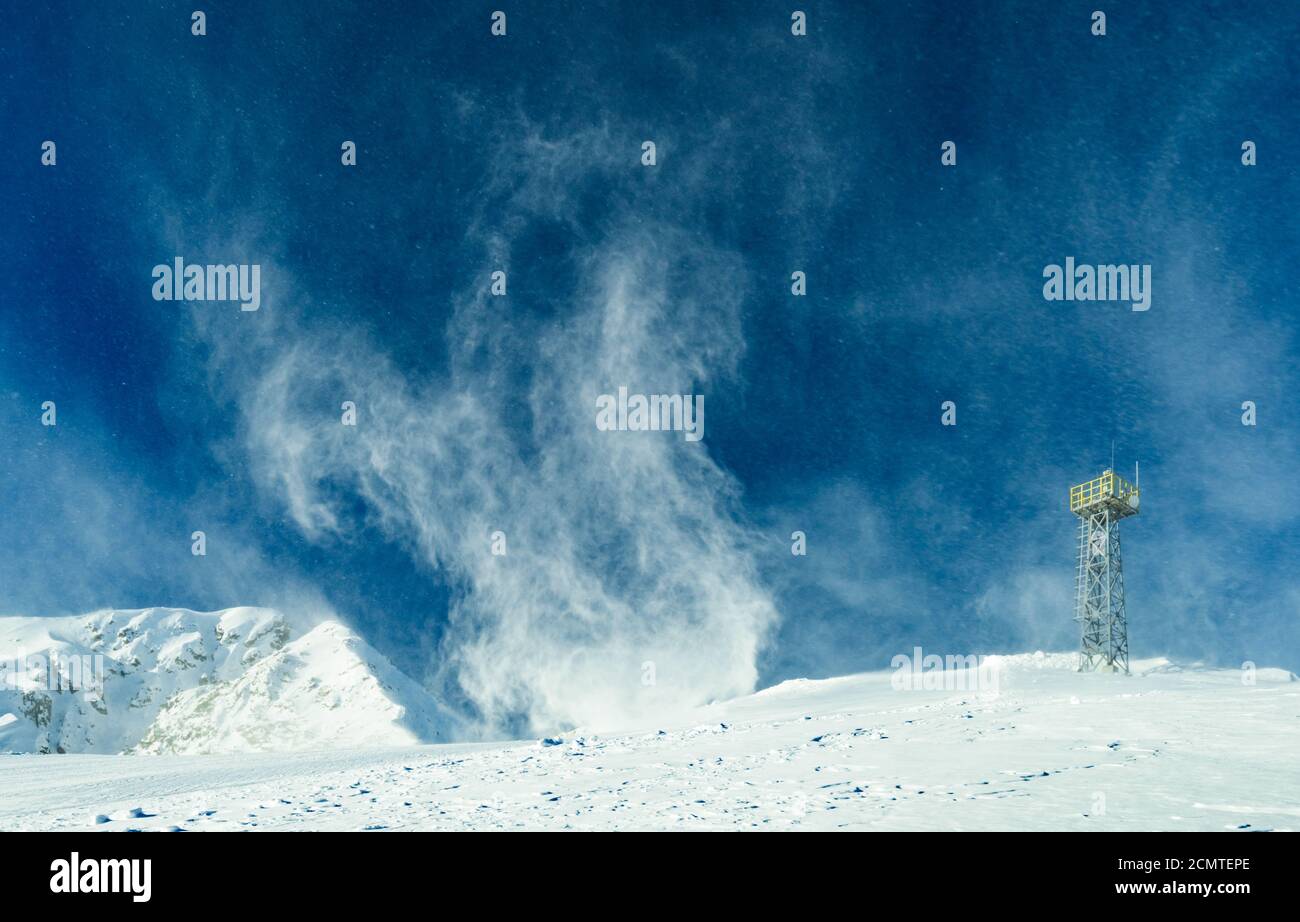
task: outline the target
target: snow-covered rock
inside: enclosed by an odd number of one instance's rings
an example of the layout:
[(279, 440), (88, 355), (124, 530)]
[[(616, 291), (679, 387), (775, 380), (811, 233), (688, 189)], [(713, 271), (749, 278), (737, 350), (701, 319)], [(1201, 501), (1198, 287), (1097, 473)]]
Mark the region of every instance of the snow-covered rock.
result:
[(199, 686), (176, 694), (165, 705), (136, 748), (148, 753), (197, 753), (300, 750), (325, 748), (406, 745), (438, 740), (441, 720), (438, 708), (428, 694), (350, 630), (338, 622), (326, 622), (254, 663), (233, 681)]
[(327, 621), (303, 635), (274, 609), (242, 607), (206, 613), (170, 608), (101, 611), (83, 616), (55, 618), (0, 617), (0, 751), (48, 753), (113, 753), (134, 751), (181, 753), (251, 751), (437, 741), (439, 708), (427, 693), (341, 624)]

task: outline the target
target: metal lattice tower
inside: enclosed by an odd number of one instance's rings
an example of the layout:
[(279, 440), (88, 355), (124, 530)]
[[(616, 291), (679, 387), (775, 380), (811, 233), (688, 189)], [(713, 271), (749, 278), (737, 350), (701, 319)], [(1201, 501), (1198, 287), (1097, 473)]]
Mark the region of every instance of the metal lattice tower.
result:
[(1098, 478), (1070, 488), (1070, 510), (1080, 519), (1075, 618), (1081, 627), (1080, 671), (1130, 672), (1119, 520), (1138, 513), (1139, 488), (1107, 469)]

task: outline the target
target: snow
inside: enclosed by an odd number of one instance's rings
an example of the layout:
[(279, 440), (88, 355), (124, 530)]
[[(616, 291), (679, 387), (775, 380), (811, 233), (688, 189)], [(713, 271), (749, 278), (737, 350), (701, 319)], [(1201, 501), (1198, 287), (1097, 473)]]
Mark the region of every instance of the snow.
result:
[[(998, 688), (974, 692), (894, 688), (888, 671), (822, 680), (796, 680), (744, 697), (701, 707), (680, 719), (595, 735), (579, 729), (534, 740), (493, 743), (361, 747), (283, 754), (0, 756), (0, 829), (196, 830), (565, 829), (826, 829), (1293, 830), (1300, 827), (1300, 681), (1284, 670), (1260, 669), (1248, 685), (1241, 672), (1150, 660), (1134, 663), (1134, 675), (1079, 675), (1069, 655), (1033, 654), (997, 658)], [(295, 667), (271, 662), (235, 681), (284, 690), (276, 700), (291, 712), (312, 702), (299, 677), (342, 654), (327, 634), (295, 654)], [(250, 717), (232, 707), (225, 721), (204, 731), (213, 743), (241, 738)], [(342, 660), (344, 669), (386, 666), (349, 639), (357, 660)], [(233, 686), (226, 691), (256, 711), (264, 706)], [(350, 717), (339, 723), (341, 739), (352, 733)]]
[[(208, 613), (166, 608), (106, 611), (70, 618), (0, 618), (0, 723), (0, 751), (47, 753), (117, 753), (188, 754), (278, 751), (336, 746), (371, 747), (433, 742), (445, 738), (446, 715), (433, 698), (344, 625), (328, 620), (304, 632), (273, 610), (243, 607)], [(38, 654), (65, 664), (75, 656), (85, 663), (82, 686), (54, 690), (39, 681), (26, 660), (20, 673), (13, 661)], [(88, 686), (96, 656), (102, 665), (103, 694)]]
[(444, 718), (430, 696), (346, 627), (336, 622), (326, 622), (256, 662), (230, 682), (199, 686), (179, 693), (168, 701), (135, 749), (145, 753), (219, 753), (286, 751), (338, 746), (365, 747), (412, 744), (439, 739)]

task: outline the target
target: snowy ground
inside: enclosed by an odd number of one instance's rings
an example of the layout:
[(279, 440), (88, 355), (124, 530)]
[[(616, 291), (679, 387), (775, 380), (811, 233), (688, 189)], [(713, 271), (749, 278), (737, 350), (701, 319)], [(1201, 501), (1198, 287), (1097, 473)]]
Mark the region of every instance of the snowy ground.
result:
[(1159, 660), (1136, 664), (1133, 677), (1074, 674), (1059, 657), (1008, 657), (996, 694), (893, 689), (887, 672), (820, 681), (794, 681), (747, 697), (702, 708), (684, 722), (599, 735), (568, 734), (555, 746), (536, 741), (318, 753), (188, 756), (0, 755), (0, 829), (205, 830), (278, 829), (835, 829), (1288, 830), (1300, 828), (1300, 681), (1279, 670), (1262, 670), (1251, 686), (1235, 671), (1169, 667)]

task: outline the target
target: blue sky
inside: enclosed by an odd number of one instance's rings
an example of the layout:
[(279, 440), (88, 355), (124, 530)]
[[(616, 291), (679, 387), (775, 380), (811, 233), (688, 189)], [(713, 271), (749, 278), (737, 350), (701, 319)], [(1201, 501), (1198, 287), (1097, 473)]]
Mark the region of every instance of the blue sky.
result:
[[(585, 681), (617, 688), (648, 657), (684, 698), (720, 695), (750, 683), (880, 668), (916, 644), (942, 654), (1073, 648), (1074, 525), (1064, 492), (1115, 458), (1122, 471), (1142, 462), (1143, 515), (1123, 525), (1133, 654), (1300, 668), (1300, 444), (1290, 398), (1297, 390), (1295, 95), (1300, 12), (1281, 5), (1138, 3), (1110, 10), (1105, 38), (1089, 34), (1091, 3), (812, 3), (807, 37), (790, 35), (790, 3), (535, 3), (319, 4), (302, 16), (274, 4), (207, 5), (208, 35), (190, 35), (190, 4), (54, 4), (13, 17), (0, 42), (0, 262), (1, 612), (54, 614), (102, 607), (272, 605), (344, 617), (405, 669), (493, 722), (571, 715)], [(706, 395), (706, 439), (693, 447), (668, 434), (595, 432), (593, 396), (619, 387)], [(174, 258), (262, 265), (264, 308), (151, 300), (151, 268)], [(1153, 306), (1043, 300), (1042, 268), (1067, 258), (1152, 265)], [(507, 566), (480, 553), (494, 527), (512, 537)], [(490, 271), (509, 269), (508, 298), (485, 296)], [(342, 399), (361, 407), (355, 433), (337, 425)], [(508, 36), (492, 39), (487, 16), (505, 6)], [(208, 557), (190, 555), (191, 530), (208, 532)], [(57, 401), (59, 426), (40, 426), (41, 401)], [(792, 270), (808, 273), (808, 297), (790, 296)], [(357, 141), (358, 166), (340, 166), (343, 140)], [(1241, 401), (1257, 402), (1259, 425), (1241, 426)], [(958, 143), (957, 167), (940, 166), (942, 141)], [(58, 142), (58, 165), (40, 166), (43, 140)], [(808, 556), (789, 554), (794, 529), (808, 533)], [(1241, 166), (1242, 141), (1258, 143), (1258, 166)], [(656, 141), (658, 165), (640, 165), (641, 141)], [(940, 426), (942, 401), (957, 403), (958, 425)]]

